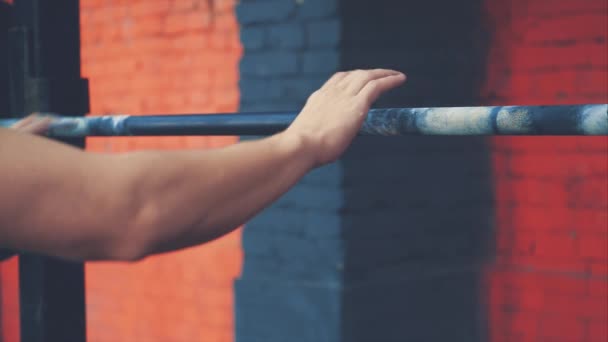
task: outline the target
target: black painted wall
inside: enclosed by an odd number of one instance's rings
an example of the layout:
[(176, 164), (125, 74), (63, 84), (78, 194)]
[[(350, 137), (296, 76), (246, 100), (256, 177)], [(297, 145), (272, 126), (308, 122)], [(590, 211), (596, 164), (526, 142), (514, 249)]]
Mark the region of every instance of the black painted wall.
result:
[[(400, 138), (360, 137), (341, 160), (345, 209), (340, 217), (345, 244), (345, 275), (341, 317), (343, 341), (484, 341), (484, 333), (480, 267), (484, 261), (491, 238), (493, 196), (488, 145), (483, 137), (414, 137)], [(342, 23), (341, 65), (343, 69), (385, 67), (405, 71), (408, 75), (407, 85), (383, 98), (375, 106), (383, 107), (452, 106), (479, 105), (478, 94), (485, 70), (481, 0), (448, 1), (350, 0), (342, 2), (340, 15)]]
[[(12, 19), (11, 12), (12, 7), (4, 2), (0, 2), (0, 117), (1, 117), (7, 114), (9, 109), (9, 92), (7, 50), (7, 33)], [(0, 262), (12, 254), (8, 252), (0, 249)], [(2, 331), (2, 321), (1, 317), (2, 313), (0, 311), (0, 331)], [(2, 296), (0, 296), (0, 309), (2, 306)], [(2, 283), (0, 280), (0, 291), (2, 287)], [(2, 342), (2, 338), (0, 335), (0, 342)]]
[[(237, 341), (485, 341), (485, 329), (480, 270), (492, 245), (493, 199), (488, 145), (484, 138), (414, 137), (359, 137), (340, 161), (311, 173), (274, 205), (247, 225), (243, 238), (245, 261), (243, 275), (236, 285)], [(251, 111), (299, 108), (311, 92), (335, 71), (359, 68), (389, 67), (408, 73), (408, 84), (382, 98), (375, 107), (477, 105), (480, 84), (485, 72), (485, 49), (480, 0), (451, 1), (345, 0), (264, 1), (246, 0), (238, 8), (245, 52), (241, 66), (241, 111)]]
[(8, 53), (7, 38), (8, 30), (11, 25), (12, 19), (12, 6), (4, 2), (0, 2), (0, 116), (8, 114), (9, 108), (9, 91), (8, 68)]

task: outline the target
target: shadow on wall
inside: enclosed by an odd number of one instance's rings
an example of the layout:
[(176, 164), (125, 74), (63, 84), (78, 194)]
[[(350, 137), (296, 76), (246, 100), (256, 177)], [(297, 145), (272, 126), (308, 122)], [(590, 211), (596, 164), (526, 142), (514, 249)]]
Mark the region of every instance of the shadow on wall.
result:
[[(363, 137), (357, 140), (343, 158), (345, 203), (342, 223), (346, 254), (344, 267), (347, 287), (343, 295), (343, 337), (345, 341), (428, 341), (485, 341), (487, 334), (483, 299), (481, 267), (493, 250), (493, 196), (489, 145), (484, 137), (423, 137), (389, 138)], [(484, 75), (486, 55), (482, 26), (482, 0), (440, 0), (418, 1), (380, 0), (371, 4), (365, 0), (350, 0), (342, 6), (343, 32), (343, 69), (385, 67), (401, 70), (408, 74), (408, 85), (385, 96), (376, 107), (455, 106), (479, 104), (480, 83)]]

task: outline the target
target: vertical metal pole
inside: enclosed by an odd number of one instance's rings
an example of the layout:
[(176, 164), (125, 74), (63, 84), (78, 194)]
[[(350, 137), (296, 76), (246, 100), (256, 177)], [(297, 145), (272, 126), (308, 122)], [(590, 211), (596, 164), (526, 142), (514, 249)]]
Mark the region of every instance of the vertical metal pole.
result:
[[(70, 116), (81, 116), (88, 112), (88, 88), (86, 80), (80, 78), (80, 61), (79, 4), (78, 0), (15, 0), (15, 25), (9, 32), (10, 53), (9, 58), (9, 74), (11, 93), (11, 113), (23, 116), (36, 111), (54, 111), (63, 112)], [(74, 342), (86, 341), (85, 316), (84, 268), (83, 263), (75, 263), (33, 254), (21, 254), (19, 260), (21, 342), (49, 342), (53, 341)], [(84, 139), (79, 138), (64, 141), (79, 147), (84, 147)]]

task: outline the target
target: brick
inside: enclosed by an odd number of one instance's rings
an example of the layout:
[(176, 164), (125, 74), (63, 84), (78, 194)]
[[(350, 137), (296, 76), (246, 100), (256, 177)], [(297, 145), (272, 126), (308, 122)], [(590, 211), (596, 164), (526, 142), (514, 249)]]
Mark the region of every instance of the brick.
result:
[[(558, 72), (546, 72), (530, 74), (526, 73), (514, 73), (510, 80), (511, 84), (511, 89), (507, 92), (511, 97), (528, 96), (538, 97), (540, 101), (548, 101), (553, 104), (559, 97), (561, 93), (574, 96), (579, 93), (607, 92), (608, 86), (605, 72), (598, 72), (602, 69), (580, 70), (570, 70), (566, 69)], [(571, 103), (573, 99), (568, 99)]]
[[(524, 312), (514, 312), (503, 318), (505, 321), (505, 325), (508, 325), (505, 330), (510, 333), (514, 333), (520, 335), (523, 339), (525, 335), (526, 336), (531, 337), (536, 337), (539, 328), (539, 324), (541, 320), (539, 315), (534, 313)], [(500, 324), (499, 322), (496, 322), (496, 326)]]
[(607, 313), (608, 307), (606, 301), (599, 301), (595, 298), (587, 297), (563, 296), (554, 295), (556, 296), (546, 296), (544, 302), (540, 311), (549, 314), (554, 314), (565, 315), (573, 319), (577, 318), (586, 320), (591, 319), (608, 319)]
[[(128, 5), (128, 9), (130, 14), (134, 17), (144, 17), (148, 18), (156, 16), (162, 14), (168, 13), (171, 5), (170, 1), (144, 1), (142, 2), (134, 2)], [(115, 8), (106, 5), (101, 8), (112, 11), (117, 12)]]
[[(572, 219), (573, 212), (564, 207), (554, 206), (538, 207), (520, 204), (515, 202), (515, 204), (511, 205), (504, 209), (498, 209), (506, 212), (501, 218), (506, 216), (510, 217), (509, 221), (513, 228), (517, 227), (522, 230), (527, 230), (536, 232), (545, 231), (553, 231), (570, 232), (575, 231), (577, 226)], [(513, 197), (500, 198), (501, 202), (511, 202)]]
[(304, 30), (302, 26), (298, 24), (283, 24), (279, 25), (274, 25), (270, 26), (267, 30), (267, 35), (269, 47), (273, 48), (284, 49), (297, 49), (303, 47), (304, 43)]
[(596, 235), (594, 236), (586, 236), (579, 238), (579, 251), (581, 257), (585, 258), (589, 258), (595, 261), (603, 261), (608, 262), (608, 235)]
[(329, 19), (331, 20), (318, 21), (307, 23), (306, 29), (308, 46), (313, 48), (324, 47), (335, 47), (339, 44), (341, 37), (341, 22), (337, 19)]
[[(605, 13), (600, 12), (592, 13), (570, 15), (552, 16), (541, 18), (527, 18), (528, 24), (522, 27), (522, 31), (524, 31), (524, 42), (541, 42), (555, 40), (563, 41), (578, 40), (587, 38), (592, 39), (598, 37), (606, 37), (606, 27), (608, 23)], [(569, 53), (576, 54), (575, 50)], [(515, 23), (520, 22), (516, 18)]]
[(329, 212), (337, 210), (343, 206), (345, 201), (343, 193), (340, 189), (335, 189), (324, 187), (300, 186), (296, 186), (282, 196), (276, 203), (276, 207), (287, 208), (297, 208), (306, 210), (307, 209)]
[(608, 9), (608, 4), (602, 0), (587, 0), (583, 1), (577, 0), (561, 0), (557, 1), (551, 0), (534, 0), (536, 1), (531, 1), (526, 4), (524, 14), (532, 16), (540, 16), (557, 18), (574, 14), (588, 14), (605, 13)]
[(235, 8), (238, 1), (234, 0), (225, 0), (221, 1), (218, 1), (210, 4), (213, 4), (213, 9), (215, 13), (229, 13), (229, 14), (234, 16)]
[(260, 27), (243, 27), (240, 31), (240, 38), (244, 48), (248, 51), (253, 50), (258, 50), (265, 46), (265, 29)]
[[(519, 153), (511, 155), (509, 160), (508, 169), (511, 175), (522, 177), (526, 177), (550, 179), (571, 180), (576, 177), (581, 177), (597, 176), (601, 178), (605, 177), (608, 173), (607, 172), (608, 157), (600, 153), (596, 154), (585, 153), (581, 155), (576, 144), (577, 140), (573, 139), (528, 139), (524, 138), (518, 142), (522, 143), (521, 148), (526, 153)], [(572, 153), (566, 153), (565, 149), (570, 149)], [(510, 144), (512, 147), (519, 148), (516, 144)]]
[(590, 279), (588, 282), (588, 291), (590, 296), (600, 301), (604, 300), (604, 302), (608, 303), (608, 281), (604, 279)]
[[(520, 136), (516, 137), (500, 136), (492, 139), (497, 149), (502, 152), (509, 152), (512, 157), (527, 156), (530, 158), (540, 158), (545, 157), (554, 158), (559, 157), (580, 161), (591, 162), (595, 165), (600, 162), (607, 159), (605, 152), (608, 151), (608, 138), (604, 137), (551, 137), (547, 136), (543, 137), (530, 137)], [(533, 162), (531, 159), (527, 161)], [(601, 166), (600, 169), (605, 169)]]
[(604, 262), (603, 263), (599, 263), (595, 262), (596, 263), (591, 263), (590, 269), (593, 276), (604, 277), (608, 277), (608, 263)]
[(241, 60), (240, 65), (241, 74), (245, 76), (249, 75), (256, 76), (269, 76), (295, 74), (298, 70), (298, 56), (295, 52), (279, 51), (274, 52), (263, 52), (246, 54)]
[[(291, 341), (297, 342), (316, 341), (340, 341), (340, 336), (341, 289), (337, 284), (301, 283), (286, 281), (281, 282), (271, 277), (267, 278), (260, 276), (250, 276), (245, 279), (237, 281), (235, 285), (236, 301), (236, 332), (237, 340), (244, 340), (244, 336), (254, 336), (264, 341), (284, 341), (287, 335)], [(301, 322), (323, 322), (323, 324), (314, 324), (314, 329), (309, 325)], [(278, 326), (275, 322), (282, 322)]]
[(306, 19), (311, 18), (316, 18), (329, 17), (335, 15), (337, 12), (338, 4), (338, 0), (302, 0), (298, 8), (298, 17)]
[(576, 238), (569, 234), (554, 234), (548, 235), (548, 234), (536, 239), (535, 247), (535, 255), (542, 257), (569, 257), (574, 258), (578, 255), (578, 250), (576, 242)]
[(589, 283), (587, 279), (564, 274), (557, 274), (538, 272), (527, 272), (503, 271), (498, 276), (494, 272), (494, 276), (500, 279), (501, 285), (507, 288), (521, 291), (536, 290), (540, 290), (548, 294), (583, 296), (588, 293)]
[(262, 234), (279, 234), (282, 232), (286, 235), (296, 235), (304, 238), (308, 234), (312, 234), (311, 238), (317, 237), (318, 238), (325, 237), (329, 238), (336, 237), (340, 232), (340, 219), (335, 212), (322, 213), (303, 210), (281, 208), (275, 204), (251, 220), (248, 224), (255, 225), (255, 229)]
[(586, 327), (585, 323), (575, 318), (564, 316), (566, 317), (555, 315), (546, 315), (540, 319), (540, 322), (538, 332), (538, 337), (543, 338), (554, 338), (566, 341), (581, 341), (584, 339), (586, 332)]
[(579, 207), (594, 208), (608, 210), (608, 178), (586, 179), (583, 182), (579, 177), (571, 179), (572, 181), (566, 180), (566, 186), (569, 193), (569, 203), (570, 207)]
[(209, 15), (205, 15), (203, 19), (204, 19), (206, 26), (212, 23), (216, 34), (219, 34), (233, 32), (238, 32), (239, 25), (236, 19), (232, 13), (228, 13), (224, 14), (217, 14), (214, 16)]
[(287, 19), (295, 10), (295, 1), (275, 0), (270, 0), (268, 1), (261, 1), (257, 2), (249, 1), (242, 1), (237, 5), (236, 10), (238, 20), (241, 25), (245, 26), (257, 23), (263, 23), (278, 22)]
[[(285, 100), (280, 99), (276, 100), (271, 100), (259, 102), (256, 101), (254, 102), (241, 101), (240, 110), (246, 112), (285, 112), (292, 111), (294, 107), (297, 107), (298, 105), (294, 105), (293, 100)], [(299, 106), (303, 106), (303, 103), (299, 105)]]
[(604, 321), (595, 321), (595, 320), (588, 323), (588, 342), (605, 342), (608, 338), (608, 324)]
[(280, 98), (281, 94), (281, 80), (274, 79), (258, 79), (242, 78), (239, 82), (239, 86), (241, 90), (241, 101), (260, 101)]
[[(566, 273), (579, 276), (588, 276), (592, 269), (588, 267), (588, 263), (582, 260), (573, 260), (570, 258), (545, 258), (534, 256), (510, 255), (498, 255), (496, 259), (496, 264), (507, 267), (514, 270), (533, 271), (538, 272), (543, 271), (543, 272)], [(601, 267), (596, 272), (601, 272)]]
[[(164, 31), (169, 34), (175, 34), (184, 32), (195, 31), (201, 31), (210, 27), (211, 23), (210, 18), (206, 15), (202, 13), (198, 12), (188, 12), (184, 13), (180, 13), (178, 16), (177, 14), (166, 16), (164, 23)], [(158, 25), (158, 20), (156, 20), (156, 25)]]
[(513, 255), (524, 256), (537, 256), (542, 258), (551, 257), (572, 258), (576, 257), (578, 251), (576, 238), (567, 233), (545, 233), (522, 231), (517, 231), (505, 237), (501, 236), (505, 233), (499, 233), (499, 241), (501, 241), (501, 249)]
[(332, 73), (338, 71), (339, 65), (339, 55), (338, 51), (330, 50), (314, 50), (312, 51), (308, 51), (303, 53), (302, 67), (301, 71), (304, 73), (317, 74), (321, 73), (324, 74)]
[(509, 188), (511, 193), (509, 200), (515, 202), (519, 205), (527, 205), (549, 207), (567, 207), (569, 198), (566, 186), (560, 183), (540, 179), (522, 178), (517, 178), (503, 181), (505, 186)]
[(310, 78), (300, 78), (294, 79), (284, 80), (281, 85), (281, 95), (288, 99), (292, 99), (298, 101), (302, 101), (307, 99), (312, 93), (323, 85), (326, 80), (326, 77), (312, 77)]

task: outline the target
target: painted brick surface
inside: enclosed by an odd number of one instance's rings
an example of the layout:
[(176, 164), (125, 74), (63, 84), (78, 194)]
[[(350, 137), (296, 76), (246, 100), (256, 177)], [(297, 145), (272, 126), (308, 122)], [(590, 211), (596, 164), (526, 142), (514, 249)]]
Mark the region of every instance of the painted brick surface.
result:
[[(268, 210), (249, 223), (242, 239), (247, 261), (235, 286), (237, 341), (346, 340), (392, 341), (401, 337), (483, 341), (606, 341), (607, 335), (608, 138), (502, 138), (492, 139), (410, 137), (392, 141), (371, 138), (359, 139), (341, 161), (313, 172)], [(504, 104), (545, 104), (607, 102), (606, 1), (600, 0), (428, 1), (424, 2), (366, 1), (281, 1), (243, 0), (237, 7), (233, 1), (142, 1), (122, 2), (82, 1), (83, 72), (91, 79), (92, 110), (95, 114), (118, 112), (146, 113), (161, 112), (233, 111), (239, 99), (237, 84), (240, 67), (241, 111), (294, 110), (336, 69), (395, 67), (408, 72), (408, 86), (387, 96), (377, 106)], [(138, 265), (95, 264), (88, 267), (89, 339), (94, 341), (135, 340), (231, 341), (234, 337), (232, 280), (240, 271), (239, 233), (211, 245), (144, 261)], [(217, 147), (235, 140), (188, 138), (90, 139), (89, 149), (109, 152), (151, 148), (167, 149)], [(17, 334), (15, 262), (1, 264), (4, 341)], [(246, 54), (239, 66), (240, 49), (235, 18), (240, 20), (240, 38)], [(480, 31), (482, 17), (488, 29)]]
[(0, 263), (0, 302), (1, 306), (0, 317), (1, 322), (0, 323), (0, 341), (7, 342), (18, 341), (20, 332), (19, 329), (19, 315), (14, 313), (19, 313), (18, 267), (17, 258), (12, 258), (8, 260)]
[[(236, 284), (237, 341), (384, 341), (450, 337), (456, 340), (482, 340), (484, 333), (479, 293), (481, 274), (479, 270), (487, 251), (492, 221), (492, 199), (489, 150), (482, 139), (407, 138), (387, 140), (369, 137), (358, 139), (340, 161), (311, 173), (270, 208), (247, 224), (243, 234), (245, 260), (242, 276)], [(388, 38), (412, 28), (422, 32), (435, 27), (444, 17), (429, 22), (422, 19), (435, 8), (381, 0), (370, 7), (366, 1), (306, 1), (296, 2), (295, 10), (282, 21), (275, 18), (264, 21), (241, 23), (241, 40), (245, 48), (241, 71), (241, 111), (300, 108), (308, 95), (336, 70), (369, 67), (393, 67), (412, 72), (417, 82), (441, 80), (412, 96), (407, 95), (412, 86), (390, 94), (378, 106), (420, 106), (433, 98), (434, 105), (473, 104), (477, 80), (471, 77), (450, 83), (451, 74), (473, 69), (479, 51), (447, 50), (432, 42), (435, 36), (408, 35), (397, 44)], [(448, 23), (459, 28), (452, 35), (451, 45), (467, 44), (475, 27), (470, 22), (474, 3), (452, 7), (459, 12)], [(257, 58), (261, 53), (270, 56), (295, 55), (297, 68), (288, 73), (254, 72), (281, 63)], [(444, 75), (425, 63), (425, 59), (433, 62), (442, 58)], [(245, 17), (256, 1), (239, 4), (239, 14)], [(300, 48), (278, 43), (277, 37), (290, 37)], [(413, 22), (400, 20), (401, 13), (411, 12)], [(299, 45), (301, 28), (305, 33), (304, 46)], [(410, 48), (423, 44), (414, 54)]]
[[(243, 248), (247, 256), (242, 275), (235, 285), (236, 305), (236, 341), (338, 341), (341, 333), (339, 328), (341, 303), (340, 288), (343, 253), (339, 215), (333, 208), (341, 202), (342, 195), (339, 187), (341, 166), (334, 164), (311, 173), (272, 206), (248, 223), (243, 233)], [(338, 67), (338, 51), (336, 47), (318, 47), (308, 28), (309, 24), (328, 19), (336, 20), (336, 1), (281, 1), (282, 7), (274, 9), (274, 14), (256, 14), (260, 7), (269, 6), (268, 1), (242, 1), (237, 8), (241, 29), (241, 40), (245, 51), (240, 66), (241, 111), (262, 111), (291, 110), (301, 107), (309, 95), (321, 85)], [(337, 26), (322, 34), (337, 35)]]
[[(236, 17), (234, 11), (235, 1), (168, 1), (164, 0), (128, 1), (81, 1), (82, 51), (83, 73), (90, 81), (92, 114), (121, 113), (148, 114), (161, 113), (234, 112), (238, 104), (238, 61), (241, 54)], [(185, 341), (226, 342), (234, 339), (232, 281), (240, 272), (241, 262), (240, 235), (238, 231), (213, 243), (181, 252), (152, 257), (133, 265), (109, 263), (95, 263), (87, 265), (87, 332), (89, 341)], [(236, 138), (169, 137), (165, 138), (147, 137), (143, 138), (89, 139), (87, 148), (91, 151), (117, 153), (136, 150), (153, 149), (171, 150), (212, 148), (234, 143)]]
[[(606, 328), (608, 324), (608, 278), (606, 273), (608, 236), (608, 137), (586, 138), (578, 137), (514, 138), (503, 137), (493, 139), (493, 158), (496, 193), (496, 237), (497, 253), (496, 262), (488, 271), (490, 324), (492, 341), (603, 341), (607, 339)], [(608, 5), (605, 1), (536, 0), (507, 2), (487, 0), (488, 21), (493, 22), (493, 39), (489, 53), (490, 63), (483, 94), (491, 104), (523, 104), (607, 103), (608, 99), (607, 49)]]
[(342, 291), (338, 281), (310, 282), (303, 282), (294, 277), (290, 280), (286, 278), (268, 277), (269, 273), (258, 272), (258, 275), (249, 276), (236, 284), (238, 303), (236, 314), (238, 329), (237, 340), (244, 341), (282, 341), (287, 340), (297, 342), (317, 341), (322, 342), (332, 342), (341, 340), (340, 322), (341, 316), (341, 295)]
[[(279, 312), (286, 323), (300, 314), (298, 310), (316, 302), (315, 298), (294, 306), (254, 304), (247, 298), (260, 277), (270, 277), (267, 299), (286, 282), (328, 284), (341, 280), (340, 339), (389, 341), (402, 338), (495, 341), (519, 340), (597, 341), (606, 339), (606, 314), (607, 158), (607, 138), (502, 138), (498, 139), (415, 137), (389, 141), (369, 137), (358, 139), (343, 158), (320, 176), (304, 180), (270, 209), (250, 223), (244, 235), (245, 262), (243, 276), (237, 283), (237, 339), (241, 341), (275, 340), (312, 331), (326, 331), (328, 323), (304, 320), (306, 327), (295, 325), (291, 335), (265, 326), (265, 318)], [(241, 81), (242, 110), (264, 110), (298, 108), (310, 89), (273, 101), (284, 83), (339, 69), (390, 67), (405, 70), (410, 78), (404, 90), (388, 94), (377, 106), (423, 106), (491, 104), (550, 104), (607, 102), (606, 57), (606, 4), (601, 1), (479, 1), (377, 2), (351, 1), (339, 3), (306, 0), (298, 3), (293, 12), (242, 26), (241, 37), (247, 51), (289, 51), (289, 46), (268, 42), (257, 33), (302, 23), (306, 30), (306, 45), (291, 32), (297, 44), (297, 73), (284, 75), (252, 74), (242, 77), (262, 80), (268, 96), (263, 96), (250, 80)], [(305, 289), (295, 286), (292, 295), (302, 299)]]

